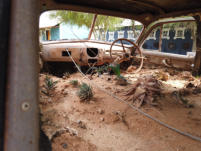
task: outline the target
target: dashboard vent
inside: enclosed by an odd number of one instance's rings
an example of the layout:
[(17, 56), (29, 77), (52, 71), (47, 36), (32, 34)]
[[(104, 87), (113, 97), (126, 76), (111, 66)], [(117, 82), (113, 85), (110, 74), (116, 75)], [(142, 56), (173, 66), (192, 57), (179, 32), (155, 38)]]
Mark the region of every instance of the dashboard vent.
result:
[(98, 49), (96, 48), (87, 48), (87, 52), (88, 56), (92, 57), (96, 57), (98, 54)]

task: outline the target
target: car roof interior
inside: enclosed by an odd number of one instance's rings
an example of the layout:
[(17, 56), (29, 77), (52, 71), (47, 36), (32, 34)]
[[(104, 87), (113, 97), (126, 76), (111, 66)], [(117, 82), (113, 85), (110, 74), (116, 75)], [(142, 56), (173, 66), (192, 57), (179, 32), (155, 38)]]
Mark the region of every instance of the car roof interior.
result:
[(57, 9), (69, 9), (77, 11), (81, 11), (95, 13), (100, 14), (111, 15), (115, 16), (132, 18), (141, 22), (145, 25), (147, 25), (155, 20), (160, 19), (158, 18), (171, 17), (185, 15), (187, 16), (197, 12), (201, 9), (201, 0), (196, 1), (186, 0), (176, 0), (172, 1), (168, 0), (141, 0), (143, 1), (135, 0), (92, 0), (94, 1), (78, 0), (74, 1), (70, 0), (41, 0), (41, 11)]

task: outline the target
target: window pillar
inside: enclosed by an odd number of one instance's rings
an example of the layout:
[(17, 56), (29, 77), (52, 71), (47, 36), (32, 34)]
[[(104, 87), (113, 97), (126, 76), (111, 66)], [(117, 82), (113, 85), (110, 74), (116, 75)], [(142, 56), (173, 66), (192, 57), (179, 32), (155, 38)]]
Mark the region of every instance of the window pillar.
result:
[(199, 75), (201, 75), (201, 16), (199, 15), (193, 17), (196, 19), (197, 27), (196, 42), (196, 55), (194, 61), (194, 65), (193, 74), (194, 76)]

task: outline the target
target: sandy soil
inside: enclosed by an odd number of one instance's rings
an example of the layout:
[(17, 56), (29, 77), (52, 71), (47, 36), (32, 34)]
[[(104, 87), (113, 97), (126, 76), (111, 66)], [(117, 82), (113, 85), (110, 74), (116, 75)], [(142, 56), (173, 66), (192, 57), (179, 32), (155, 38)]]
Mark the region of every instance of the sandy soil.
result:
[[(69, 81), (76, 79), (80, 82), (90, 83), (80, 77), (82, 76), (78, 73), (70, 74), (70, 77), (65, 79), (53, 76), (49, 76), (55, 81), (59, 81), (56, 85), (56, 89), (52, 92), (52, 96), (47, 96), (41, 92), (40, 101), (42, 128), (51, 141), (52, 145), (53, 151), (134, 151), (201, 151), (201, 143), (179, 134), (162, 126), (155, 122), (145, 117), (125, 104), (116, 100), (93, 86), (94, 98), (88, 103), (84, 103), (80, 101), (76, 94), (78, 88), (71, 85)], [(160, 80), (163, 84), (163, 94), (157, 100), (159, 104), (157, 107), (145, 105), (140, 108), (145, 112), (176, 128), (196, 136), (201, 137), (201, 93), (195, 95), (191, 94), (184, 97), (195, 107), (191, 108), (188, 108), (172, 96), (171, 92), (179, 90), (183, 88), (190, 82), (196, 85), (200, 85), (200, 78), (194, 78), (186, 71), (176, 71), (175, 69), (171, 69), (150, 67), (146, 67), (137, 74), (127, 73), (123, 73), (130, 83), (134, 83), (140, 77), (147, 75), (156, 75), (160, 72), (167, 74), (168, 80), (164, 81)], [(132, 86), (131, 84), (125, 86), (115, 85), (115, 75), (110, 75), (104, 74), (99, 77), (95, 74), (91, 79), (98, 85), (122, 98), (125, 97), (121, 94), (128, 88)], [(44, 83), (45, 74), (40, 74), (40, 86), (42, 91)]]

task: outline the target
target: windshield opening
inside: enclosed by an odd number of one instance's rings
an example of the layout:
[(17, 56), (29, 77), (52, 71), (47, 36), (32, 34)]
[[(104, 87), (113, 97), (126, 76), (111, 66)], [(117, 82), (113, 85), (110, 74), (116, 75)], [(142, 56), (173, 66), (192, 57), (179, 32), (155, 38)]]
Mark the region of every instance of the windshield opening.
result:
[[(40, 18), (40, 22), (39, 26), (40, 30), (40, 37), (39, 37), (41, 42), (46, 41), (70, 40), (88, 40), (89, 35), (91, 28), (92, 23), (94, 18), (94, 14), (88, 13), (79, 12), (62, 10), (58, 10), (56, 11), (48, 11), (41, 14)], [(137, 40), (143, 28), (143, 26), (140, 22), (133, 20), (130, 19), (117, 17), (101, 15), (97, 15), (90, 39), (90, 40), (94, 40), (105, 41), (111, 42), (119, 38), (125, 38), (130, 40), (135, 41)]]

